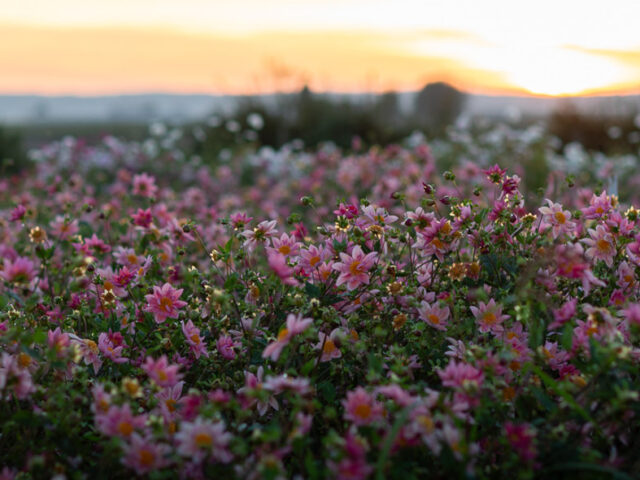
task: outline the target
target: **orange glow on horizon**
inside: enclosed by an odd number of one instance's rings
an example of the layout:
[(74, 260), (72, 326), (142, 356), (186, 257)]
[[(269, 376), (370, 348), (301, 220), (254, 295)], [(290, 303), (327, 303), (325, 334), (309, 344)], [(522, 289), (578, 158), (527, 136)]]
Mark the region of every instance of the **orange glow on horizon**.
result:
[(637, 93), (640, 89), (640, 52), (614, 49), (593, 49), (578, 47), (510, 49), (466, 32), (445, 29), (395, 33), (371, 30), (291, 32), (280, 31), (245, 34), (203, 34), (163, 28), (103, 27), (99, 28), (35, 26), (0, 24), (0, 34), (12, 41), (0, 43), (0, 63), (4, 67), (0, 80), (0, 94), (92, 95), (160, 92), (222, 94), (253, 94), (296, 91), (306, 84), (316, 91), (354, 92), (413, 91), (432, 81), (446, 81), (465, 91), (484, 94), (550, 96), (620, 94)]

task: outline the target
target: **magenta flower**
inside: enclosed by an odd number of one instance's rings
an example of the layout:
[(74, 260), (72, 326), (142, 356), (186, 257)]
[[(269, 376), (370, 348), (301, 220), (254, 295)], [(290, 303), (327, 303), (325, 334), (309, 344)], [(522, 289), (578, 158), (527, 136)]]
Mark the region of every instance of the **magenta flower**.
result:
[(534, 460), (537, 453), (534, 443), (535, 433), (531, 426), (527, 424), (523, 424), (517, 425), (511, 422), (506, 422), (504, 426), (507, 439), (512, 447), (523, 461), (529, 462)]
[(203, 355), (208, 358), (208, 354), (205, 343), (203, 341), (200, 335), (200, 330), (195, 326), (190, 319), (186, 324), (182, 320), (181, 323), (182, 331), (191, 350), (194, 354), (196, 358), (200, 358), (200, 355)]
[(98, 349), (102, 352), (104, 356), (110, 359), (115, 363), (124, 363), (129, 362), (127, 358), (122, 357), (123, 345), (116, 346), (105, 331), (99, 334), (98, 345)]
[(79, 230), (78, 221), (74, 219), (75, 220), (69, 220), (65, 217), (58, 215), (50, 224), (52, 231), (52, 235), (62, 240), (66, 240), (77, 234)]
[(180, 309), (188, 304), (179, 299), (184, 289), (174, 289), (169, 283), (165, 283), (162, 287), (153, 286), (153, 294), (146, 295), (147, 305), (143, 310), (153, 314), (154, 318), (157, 323), (162, 323), (168, 318), (177, 318)]
[(0, 271), (0, 275), (5, 281), (16, 284), (29, 284), (37, 275), (37, 269), (35, 264), (28, 257), (17, 257), (15, 260), (5, 259), (3, 268)]
[(337, 262), (333, 264), (332, 268), (340, 273), (336, 283), (339, 286), (343, 284), (347, 285), (348, 290), (353, 290), (363, 284), (369, 284), (370, 276), (368, 272), (373, 266), (377, 257), (377, 252), (371, 252), (365, 255), (358, 244), (353, 249), (350, 255), (344, 253), (340, 253), (341, 262)]
[(491, 298), (485, 305), (484, 301), (479, 303), (478, 307), (472, 306), (470, 308), (479, 326), (479, 330), (484, 333), (489, 332), (497, 334), (504, 330), (502, 324), (509, 316), (502, 313), (502, 306), (498, 304)]
[(150, 227), (152, 223), (153, 219), (151, 209), (138, 209), (136, 213), (132, 214), (132, 218), (134, 225), (146, 228)]
[(484, 379), (484, 375), (482, 371), (468, 364), (462, 362), (458, 363), (453, 359), (452, 359), (445, 368), (437, 372), (441, 379), (444, 386), (455, 388), (465, 388), (472, 387), (476, 388), (482, 385)]
[(299, 285), (298, 280), (294, 276), (294, 270), (288, 264), (285, 256), (272, 250), (269, 250), (267, 256), (269, 266), (273, 271), (281, 280), (284, 285), (295, 286)]
[(276, 340), (268, 345), (264, 350), (262, 354), (263, 358), (270, 358), (274, 361), (277, 361), (284, 347), (289, 343), (292, 338), (305, 330), (313, 323), (313, 320), (309, 318), (303, 318), (299, 315), (289, 314), (286, 321), (286, 328), (281, 329)]
[(373, 396), (361, 387), (357, 387), (356, 390), (348, 392), (346, 399), (342, 401), (345, 410), (344, 417), (358, 426), (368, 425), (378, 420), (382, 419), (383, 409), (382, 404), (376, 401)]

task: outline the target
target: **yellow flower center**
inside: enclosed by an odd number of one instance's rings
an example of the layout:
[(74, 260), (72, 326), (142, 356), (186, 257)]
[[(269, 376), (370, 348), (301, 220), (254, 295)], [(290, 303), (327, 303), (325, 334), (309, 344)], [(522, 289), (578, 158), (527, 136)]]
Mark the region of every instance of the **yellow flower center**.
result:
[(357, 260), (353, 260), (353, 261), (349, 267), (349, 272), (353, 275), (358, 275), (362, 273), (361, 264), (361, 262)]
[(137, 256), (134, 254), (130, 254), (126, 256), (129, 263), (136, 264), (138, 260)]
[(190, 339), (196, 344), (200, 344), (200, 338), (198, 334), (194, 334), (190, 336)]
[(315, 267), (316, 264), (320, 262), (320, 257), (318, 256), (314, 256), (310, 258), (309, 263), (312, 267)]
[(323, 349), (323, 353), (325, 354), (329, 354), (333, 353), (336, 349), (335, 343), (329, 338), (327, 338), (324, 343)]
[(607, 252), (611, 247), (611, 246), (610, 242), (603, 238), (601, 238), (596, 242), (596, 246), (599, 251), (602, 252)]
[(372, 412), (371, 409), (370, 405), (366, 404), (361, 404), (356, 407), (354, 412), (356, 416), (362, 418), (362, 419), (366, 419), (370, 417)]
[(483, 321), (487, 324), (492, 325), (496, 323), (497, 319), (496, 315), (492, 312), (486, 312), (483, 316)]
[(289, 332), (287, 328), (283, 328), (279, 333), (277, 339), (277, 340), (281, 342), (285, 340), (289, 334)]
[(433, 314), (428, 315), (428, 318), (430, 322), (436, 324), (440, 324), (440, 318), (436, 315), (432, 313)]
[(566, 217), (563, 212), (559, 211), (555, 213), (554, 216), (556, 220), (559, 224), (564, 224), (566, 221)]
[(125, 421), (118, 423), (118, 430), (123, 436), (127, 436), (127, 437), (131, 435), (133, 431), (133, 427), (129, 422)]
[(139, 460), (141, 464), (147, 467), (153, 465), (155, 459), (155, 455), (151, 451), (146, 449), (143, 449), (139, 451)]
[(291, 253), (291, 249), (289, 245), (284, 244), (280, 246), (278, 250), (281, 254), (286, 255), (290, 254)]
[(196, 445), (200, 448), (206, 447), (210, 447), (212, 445), (213, 441), (212, 437), (208, 434), (203, 432), (199, 432), (195, 437), (195, 441)]
[(160, 300), (160, 308), (165, 312), (169, 310), (173, 307), (173, 300), (167, 297), (162, 297)]

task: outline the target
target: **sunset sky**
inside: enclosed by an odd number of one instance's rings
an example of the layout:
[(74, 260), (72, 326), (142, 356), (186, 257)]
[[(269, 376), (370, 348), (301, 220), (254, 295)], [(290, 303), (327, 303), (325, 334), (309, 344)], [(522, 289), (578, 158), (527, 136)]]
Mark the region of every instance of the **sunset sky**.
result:
[(446, 80), (467, 91), (492, 94), (521, 93), (548, 95), (624, 93), (640, 93), (640, 34), (636, 23), (640, 17), (640, 0), (589, 1), (559, 0), (516, 1), (512, 0), (17, 0), (0, 0), (0, 94), (60, 94), (83, 95), (150, 92), (251, 94), (295, 90), (308, 83), (314, 90), (348, 92), (418, 89), (429, 81)]

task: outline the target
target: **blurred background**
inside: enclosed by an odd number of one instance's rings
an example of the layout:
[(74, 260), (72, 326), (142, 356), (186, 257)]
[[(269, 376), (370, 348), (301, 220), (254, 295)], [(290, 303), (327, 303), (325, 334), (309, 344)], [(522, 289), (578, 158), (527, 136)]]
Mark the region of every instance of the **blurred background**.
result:
[(26, 150), (69, 134), (93, 142), (109, 134), (133, 140), (176, 127), (200, 156), (213, 158), (238, 141), (277, 147), (297, 139), (310, 148), (328, 140), (342, 147), (351, 147), (354, 136), (369, 145), (399, 141), (417, 131), (431, 138), (443, 135), (451, 125), (463, 126), (504, 121), (520, 126), (541, 125), (559, 140), (558, 149), (577, 141), (587, 149), (610, 154), (637, 153), (640, 145), (640, 40), (636, 23), (640, 15), (640, 3), (631, 0), (514, 2), (505, 0), (179, 0), (0, 0), (0, 157), (17, 166), (26, 161)]

